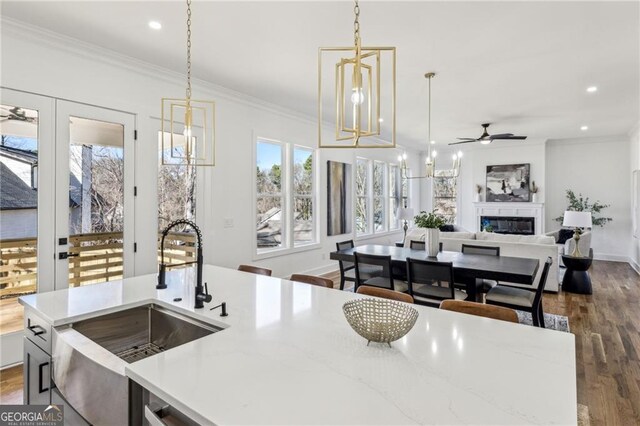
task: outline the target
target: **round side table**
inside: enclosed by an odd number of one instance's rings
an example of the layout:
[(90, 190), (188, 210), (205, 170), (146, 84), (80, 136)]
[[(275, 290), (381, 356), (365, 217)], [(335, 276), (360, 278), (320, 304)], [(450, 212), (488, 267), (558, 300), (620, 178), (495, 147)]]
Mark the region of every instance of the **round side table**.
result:
[(592, 263), (592, 257), (575, 257), (568, 255), (562, 255), (562, 259), (566, 269), (562, 282), (562, 290), (564, 291), (581, 294), (592, 294), (592, 285), (590, 276), (588, 270)]

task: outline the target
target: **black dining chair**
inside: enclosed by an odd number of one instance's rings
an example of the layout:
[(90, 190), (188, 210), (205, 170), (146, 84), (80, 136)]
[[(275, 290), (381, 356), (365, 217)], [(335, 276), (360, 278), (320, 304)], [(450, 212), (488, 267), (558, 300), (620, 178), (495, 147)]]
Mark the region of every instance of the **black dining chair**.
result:
[[(354, 292), (357, 291), (359, 286), (362, 285), (385, 288), (396, 291), (405, 292), (407, 289), (407, 285), (403, 280), (394, 279), (392, 272), (392, 267), (391, 256), (379, 255), (374, 255), (355, 252), (355, 267), (356, 279)], [(372, 271), (376, 275), (371, 278), (370, 274), (364, 275), (362, 271)]]
[(489, 290), (486, 296), (486, 303), (523, 311), (530, 312), (532, 316), (534, 326), (545, 328), (542, 301), (542, 296), (552, 262), (552, 258), (549, 256), (545, 263), (536, 290), (531, 290), (520, 288), (511, 287), (504, 285), (499, 285)]
[[(424, 241), (419, 241), (411, 240), (410, 243), (410, 249), (419, 250), (426, 250), (426, 242)], [(439, 242), (439, 251), (442, 252), (443, 250), (443, 242)]]
[(406, 258), (407, 264), (408, 292), (414, 299), (414, 303), (438, 307), (443, 300), (453, 299), (456, 300), (466, 300), (467, 294), (456, 288), (455, 289), (453, 263), (451, 262), (443, 262)]
[[(356, 278), (355, 263), (346, 261), (339, 261), (340, 277), (340, 290), (344, 290), (345, 282), (348, 281), (356, 283)], [(367, 268), (364, 264), (360, 271), (363, 279), (373, 278), (379, 272), (379, 268)], [(338, 251), (347, 249), (354, 248), (354, 241), (352, 240), (345, 241), (336, 243), (336, 247)]]
[[(500, 256), (500, 247), (474, 245), (462, 244), (461, 249), (462, 254), (474, 254), (494, 256)], [(476, 279), (476, 294), (479, 295), (488, 292), (492, 288), (499, 284), (499, 282), (494, 280), (484, 279)]]

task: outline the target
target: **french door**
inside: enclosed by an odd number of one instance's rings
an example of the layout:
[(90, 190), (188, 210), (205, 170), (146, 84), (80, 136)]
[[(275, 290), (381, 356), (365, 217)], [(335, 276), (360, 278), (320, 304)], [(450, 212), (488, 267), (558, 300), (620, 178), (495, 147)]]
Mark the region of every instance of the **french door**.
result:
[(0, 96), (0, 368), (22, 361), (23, 310), (17, 299), (21, 295), (114, 280), (133, 275), (134, 268), (134, 136), (135, 116), (127, 113), (1, 88)]
[(60, 289), (116, 280), (133, 275), (134, 233), (134, 135), (135, 117), (131, 114), (57, 99), (56, 103), (55, 250), (55, 288)]

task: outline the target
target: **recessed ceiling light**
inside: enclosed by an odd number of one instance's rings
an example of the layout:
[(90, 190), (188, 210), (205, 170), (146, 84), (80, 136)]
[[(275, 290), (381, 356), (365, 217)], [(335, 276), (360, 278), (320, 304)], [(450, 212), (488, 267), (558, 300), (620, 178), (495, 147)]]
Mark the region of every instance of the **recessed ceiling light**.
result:
[(379, 118), (379, 120), (377, 120), (381, 123), (385, 121), (384, 120), (383, 118)]
[(597, 92), (598, 89), (597, 86), (591, 86), (586, 89), (588, 93), (592, 93)]
[(435, 140), (431, 140), (430, 142), (431, 144), (435, 144), (437, 142)]
[(581, 125), (580, 130), (585, 131), (589, 129), (589, 127), (585, 125), (583, 126), (582, 127)]
[(148, 26), (152, 29), (156, 30), (160, 30), (162, 28), (162, 24), (160, 22), (156, 21), (149, 21)]

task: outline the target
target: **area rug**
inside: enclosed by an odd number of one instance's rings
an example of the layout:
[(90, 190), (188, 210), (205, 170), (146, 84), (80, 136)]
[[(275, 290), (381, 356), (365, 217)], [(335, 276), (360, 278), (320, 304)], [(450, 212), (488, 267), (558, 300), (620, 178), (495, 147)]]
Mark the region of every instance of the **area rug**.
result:
[[(546, 328), (564, 332), (570, 332), (568, 317), (554, 314), (544, 313), (545, 326)], [(533, 322), (531, 313), (516, 310), (518, 316), (519, 322), (526, 325), (533, 325)]]

